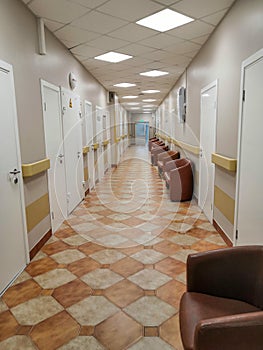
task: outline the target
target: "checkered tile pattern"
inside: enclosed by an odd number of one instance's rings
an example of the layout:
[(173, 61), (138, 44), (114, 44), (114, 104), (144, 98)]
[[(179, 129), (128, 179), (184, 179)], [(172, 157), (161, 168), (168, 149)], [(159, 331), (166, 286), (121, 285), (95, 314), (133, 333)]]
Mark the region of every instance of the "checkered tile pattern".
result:
[(201, 212), (195, 201), (182, 203), (171, 203), (167, 191), (155, 168), (150, 165), (146, 147), (130, 147), (118, 168), (106, 174), (106, 176), (75, 210), (69, 218), (41, 250), (15, 282), (5, 293), (0, 301), (0, 350), (12, 349), (85, 350), (105, 349), (114, 350), (130, 349), (134, 350), (145, 349), (182, 349), (178, 323), (178, 311), (180, 298), (185, 289), (185, 265), (188, 254), (196, 252), (226, 247), (223, 241)]

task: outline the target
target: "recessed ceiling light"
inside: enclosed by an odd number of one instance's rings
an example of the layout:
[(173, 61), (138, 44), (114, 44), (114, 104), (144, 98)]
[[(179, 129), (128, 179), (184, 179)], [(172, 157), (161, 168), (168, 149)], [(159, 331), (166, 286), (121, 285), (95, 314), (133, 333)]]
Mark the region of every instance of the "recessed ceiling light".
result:
[(146, 102), (153, 102), (158, 100), (155, 99), (144, 99), (141, 101)]
[(168, 9), (165, 9), (157, 13), (144, 18), (136, 22), (138, 24), (158, 31), (163, 32), (167, 31), (172, 29), (183, 25), (190, 22), (194, 21), (194, 19), (190, 17), (184, 15), (172, 10)]
[(147, 108), (151, 108), (156, 106), (153, 105), (145, 105), (142, 107)]
[(139, 97), (134, 95), (130, 95), (128, 96), (124, 96), (121, 98), (126, 99), (135, 99)]
[(133, 56), (128, 55), (115, 52), (111, 52), (113, 51), (107, 53), (94, 57), (95, 59), (109, 62), (113, 63), (117, 63), (128, 59), (132, 58)]
[(141, 112), (144, 114), (150, 114), (152, 112)]
[(149, 94), (153, 93), (157, 93), (161, 91), (159, 90), (144, 90), (146, 91), (142, 91), (142, 93), (148, 93), (146, 94), (150, 93)]
[(132, 107), (129, 109), (133, 110), (137, 110), (141, 108), (139, 107)]
[(156, 77), (163, 76), (169, 74), (168, 72), (156, 70), (153, 70), (151, 71), (140, 73), (140, 75), (145, 76), (152, 77)]
[(128, 83), (119, 83), (117, 84), (116, 84), (113, 86), (126, 88), (128, 87), (132, 87), (136, 86), (136, 84)]
[(138, 105), (141, 103), (137, 102), (128, 102), (130, 103), (126, 103), (126, 105)]

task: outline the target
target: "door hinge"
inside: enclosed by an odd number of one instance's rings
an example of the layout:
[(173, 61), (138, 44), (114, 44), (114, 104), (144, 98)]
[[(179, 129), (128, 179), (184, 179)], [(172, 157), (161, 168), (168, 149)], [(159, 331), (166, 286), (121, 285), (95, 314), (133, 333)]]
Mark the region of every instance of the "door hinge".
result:
[(246, 96), (245, 90), (243, 90), (242, 99), (244, 102), (245, 100), (245, 94)]
[(235, 239), (238, 240), (238, 230), (236, 230), (236, 232)]
[(47, 111), (47, 105), (45, 101), (44, 104), (44, 111)]
[(54, 212), (51, 212), (51, 217), (53, 221), (54, 219)]

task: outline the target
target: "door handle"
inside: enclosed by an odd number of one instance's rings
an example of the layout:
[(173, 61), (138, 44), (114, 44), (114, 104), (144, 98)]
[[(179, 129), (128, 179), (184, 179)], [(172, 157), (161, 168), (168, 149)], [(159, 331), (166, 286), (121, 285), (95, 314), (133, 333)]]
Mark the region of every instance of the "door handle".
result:
[(61, 159), (65, 157), (64, 156), (63, 154), (59, 154), (58, 157), (59, 158)]
[(9, 174), (16, 175), (22, 172), (16, 169), (14, 169), (14, 170), (9, 172)]

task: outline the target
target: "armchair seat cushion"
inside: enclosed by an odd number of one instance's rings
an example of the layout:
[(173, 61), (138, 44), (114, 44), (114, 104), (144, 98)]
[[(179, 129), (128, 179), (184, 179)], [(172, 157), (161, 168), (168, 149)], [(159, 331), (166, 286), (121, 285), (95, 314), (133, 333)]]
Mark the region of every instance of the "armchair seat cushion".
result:
[[(180, 325), (182, 338), (184, 342), (184, 346), (185, 350), (194, 350), (194, 339), (196, 328), (199, 322), (220, 317), (229, 316), (248, 313), (262, 311), (254, 306), (245, 302), (237, 300), (213, 296), (205, 294), (192, 292), (185, 292), (181, 300), (180, 309)], [(213, 344), (211, 344), (211, 349), (213, 349)], [(188, 314), (191, 309), (191, 315)]]

